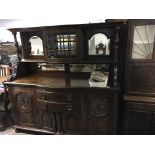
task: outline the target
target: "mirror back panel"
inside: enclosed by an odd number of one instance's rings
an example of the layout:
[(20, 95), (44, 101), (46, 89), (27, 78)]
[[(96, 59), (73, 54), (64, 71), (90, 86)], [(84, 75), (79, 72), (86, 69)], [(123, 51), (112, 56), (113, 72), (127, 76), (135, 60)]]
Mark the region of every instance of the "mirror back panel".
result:
[(23, 58), (26, 59), (44, 59), (44, 57), (45, 53), (44, 55), (43, 39), (41, 31), (30, 31), (28, 32), (21, 32), (21, 39), (23, 44), (22, 45), (24, 51), (23, 52)]

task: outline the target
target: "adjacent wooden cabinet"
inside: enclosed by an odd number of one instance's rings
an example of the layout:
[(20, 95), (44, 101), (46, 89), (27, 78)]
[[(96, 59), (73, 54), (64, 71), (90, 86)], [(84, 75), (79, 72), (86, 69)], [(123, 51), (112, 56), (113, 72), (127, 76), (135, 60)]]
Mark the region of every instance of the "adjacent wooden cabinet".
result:
[(126, 102), (125, 106), (124, 121), (124, 133), (127, 134), (131, 134), (138, 135), (136, 134), (144, 135), (151, 134), (155, 134), (154, 125), (154, 119), (155, 103), (136, 102), (135, 102)]
[(125, 71), (124, 92), (124, 115), (123, 120), (124, 130), (126, 134), (155, 134), (154, 125), (155, 99), (154, 101), (155, 91), (155, 82), (154, 84), (155, 78), (155, 61), (154, 57), (155, 53), (155, 37), (154, 39), (155, 31), (155, 20), (150, 20), (143, 19), (139, 20), (128, 20), (128, 36), (127, 47)]

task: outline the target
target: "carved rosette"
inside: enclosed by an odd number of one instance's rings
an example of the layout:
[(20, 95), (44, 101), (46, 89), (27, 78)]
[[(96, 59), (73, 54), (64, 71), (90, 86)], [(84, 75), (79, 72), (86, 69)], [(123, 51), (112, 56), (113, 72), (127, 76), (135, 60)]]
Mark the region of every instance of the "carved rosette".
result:
[(109, 113), (109, 109), (108, 98), (106, 96), (92, 95), (87, 97), (89, 98), (89, 112), (91, 116), (102, 117), (107, 117), (108, 113)]
[(20, 92), (20, 94), (19, 92), (16, 96), (16, 99), (18, 107), (25, 109), (28, 109), (32, 107), (32, 102), (31, 98), (28, 94)]

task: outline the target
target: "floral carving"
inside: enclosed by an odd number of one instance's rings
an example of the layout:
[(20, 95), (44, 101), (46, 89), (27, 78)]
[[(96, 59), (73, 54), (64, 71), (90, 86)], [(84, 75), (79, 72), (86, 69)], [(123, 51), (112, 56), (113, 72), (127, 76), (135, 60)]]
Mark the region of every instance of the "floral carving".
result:
[(31, 98), (28, 94), (24, 93), (18, 93), (16, 97), (17, 101), (17, 105), (21, 108), (28, 109), (32, 106), (32, 102)]
[(95, 95), (91, 95), (90, 97), (89, 95), (89, 104), (90, 102), (89, 107), (89, 113), (93, 116), (106, 117), (108, 115), (109, 109), (108, 98), (104, 96), (100, 97), (102, 96)]

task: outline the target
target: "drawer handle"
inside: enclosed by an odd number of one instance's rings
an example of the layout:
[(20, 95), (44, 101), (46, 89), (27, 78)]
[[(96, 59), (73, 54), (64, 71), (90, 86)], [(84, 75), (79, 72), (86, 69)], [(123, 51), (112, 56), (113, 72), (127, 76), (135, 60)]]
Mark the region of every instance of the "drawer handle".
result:
[(73, 105), (67, 105), (67, 110), (70, 111), (71, 111), (73, 107), (71, 106)]
[(42, 93), (41, 98), (41, 99), (45, 100), (46, 98), (46, 93)]
[(46, 109), (47, 107), (47, 103), (43, 103), (42, 105), (43, 106), (41, 107)]
[(145, 106), (141, 105), (134, 105), (134, 108), (143, 108)]
[(71, 94), (67, 94), (66, 96), (66, 100), (71, 101), (72, 99), (72, 95)]

